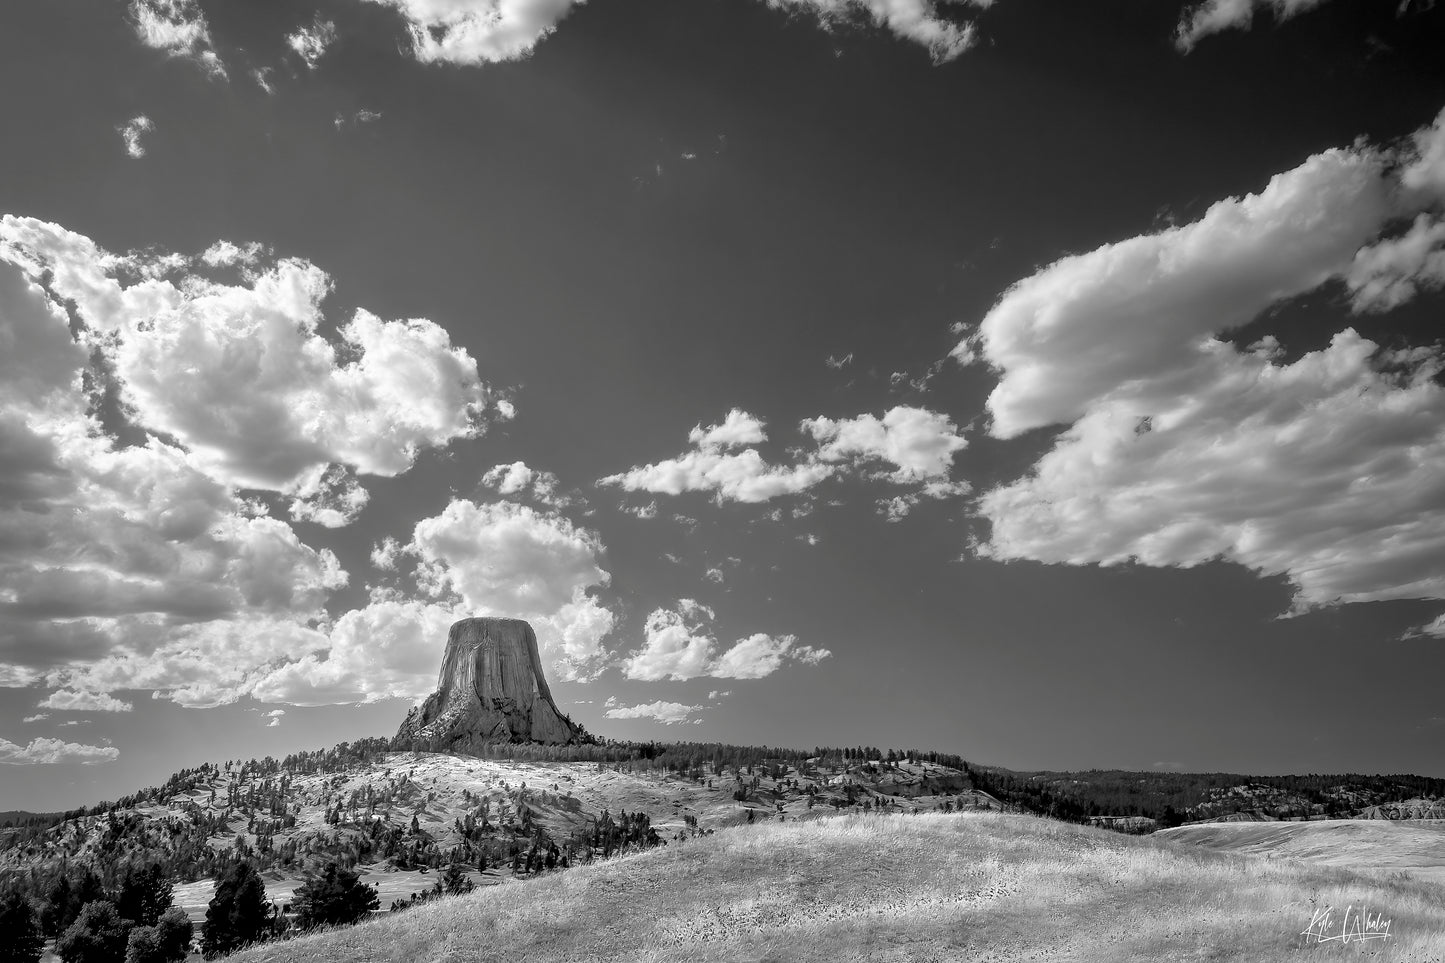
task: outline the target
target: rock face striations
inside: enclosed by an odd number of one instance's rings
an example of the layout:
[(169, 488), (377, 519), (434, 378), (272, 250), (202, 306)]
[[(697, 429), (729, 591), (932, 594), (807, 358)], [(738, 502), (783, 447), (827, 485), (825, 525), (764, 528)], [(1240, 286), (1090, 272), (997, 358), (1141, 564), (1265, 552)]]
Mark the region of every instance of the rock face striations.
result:
[(526, 620), (487, 617), (464, 619), (451, 626), (436, 692), (410, 711), (398, 732), (398, 740), (419, 742), (436, 751), (469, 752), (486, 743), (530, 741), (561, 744), (580, 742), (580, 730), (563, 717), (553, 701), (543, 674), (535, 634)]

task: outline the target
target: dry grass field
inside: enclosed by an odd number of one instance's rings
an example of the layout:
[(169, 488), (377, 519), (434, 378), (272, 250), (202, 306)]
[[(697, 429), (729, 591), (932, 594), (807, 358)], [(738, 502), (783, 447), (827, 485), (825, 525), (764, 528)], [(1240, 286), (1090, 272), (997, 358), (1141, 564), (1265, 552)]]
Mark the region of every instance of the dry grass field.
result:
[(1390, 821), (1386, 820), (1334, 820), (1303, 822), (1215, 823), (1185, 826), (1159, 832), (1155, 838), (1204, 847), (1213, 850), (1301, 860), (1316, 865), (1387, 871), (1403, 871), (1416, 878), (1445, 885), (1445, 821), (1433, 820)]
[[(599, 961), (721, 963), (776, 961), (1099, 961), (1302, 961), (1359, 959), (1445, 963), (1445, 888), (1398, 874), (1366, 873), (1218, 852), (1023, 816), (972, 814), (864, 815), (730, 828), (707, 837), (383, 916), (359, 926), (253, 948), (236, 958), (244, 963), (358, 963), (362, 961), (446, 963)], [(1326, 943), (1302, 936), (1317, 912), (1328, 906), (1338, 929), (1347, 907), (1363, 907), (1389, 921), (1388, 940)]]

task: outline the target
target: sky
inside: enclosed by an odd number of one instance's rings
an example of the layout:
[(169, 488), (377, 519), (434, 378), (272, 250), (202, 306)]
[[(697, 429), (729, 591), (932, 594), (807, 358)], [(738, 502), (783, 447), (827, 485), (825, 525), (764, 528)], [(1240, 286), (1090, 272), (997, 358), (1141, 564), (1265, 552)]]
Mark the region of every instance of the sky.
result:
[(123, 795), (202, 762), (276, 755), (394, 732), (409, 706), (433, 690), (449, 623), (476, 614), (531, 621), (559, 708), (608, 738), (930, 748), (1016, 769), (1445, 773), (1445, 357), (1439, 321), (1445, 294), (1445, 4), (1351, 0), (691, 0), (52, 0), (0, 6), (0, 219), (0, 809), (59, 809)]

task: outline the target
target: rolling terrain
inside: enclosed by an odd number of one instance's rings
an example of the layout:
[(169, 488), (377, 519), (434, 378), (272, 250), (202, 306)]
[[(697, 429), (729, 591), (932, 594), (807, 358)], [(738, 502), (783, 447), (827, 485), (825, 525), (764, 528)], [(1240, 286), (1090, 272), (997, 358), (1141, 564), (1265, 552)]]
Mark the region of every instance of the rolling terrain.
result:
[[(1338, 960), (1343, 953), (1411, 963), (1438, 963), (1445, 955), (1445, 905), (1440, 887), (1428, 883), (1208, 850), (1033, 817), (984, 812), (949, 814), (851, 814), (823, 820), (728, 827), (711, 836), (425, 905), (348, 928), (255, 947), (236, 956), (237, 963), (386, 963), (418, 960), (452, 963), (599, 961), (750, 961), (1063, 961), (1113, 963), (1188, 959), (1248, 963), (1264, 960)], [(1367, 906), (1389, 937), (1356, 945), (1320, 941), (1341, 927), (1346, 906)], [(1333, 911), (1328, 928), (1304, 935), (1326, 906)]]
[(1222, 822), (1192, 825), (1159, 831), (1154, 838), (1221, 852), (1257, 855), (1272, 859), (1291, 859), (1315, 865), (1387, 872), (1401, 872), (1445, 886), (1445, 821), (1429, 820), (1394, 821), (1383, 819), (1357, 819), (1298, 822)]

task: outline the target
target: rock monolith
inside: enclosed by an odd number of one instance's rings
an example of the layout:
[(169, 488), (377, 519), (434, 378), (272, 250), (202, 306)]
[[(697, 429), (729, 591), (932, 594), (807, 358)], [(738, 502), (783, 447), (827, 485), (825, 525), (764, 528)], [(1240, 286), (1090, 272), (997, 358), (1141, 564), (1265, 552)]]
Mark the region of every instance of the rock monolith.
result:
[(487, 743), (505, 742), (578, 743), (581, 731), (561, 715), (552, 698), (542, 670), (535, 633), (528, 622), (518, 619), (485, 617), (464, 619), (451, 625), (436, 692), (409, 712), (398, 733), (398, 739), (438, 751), (469, 752)]

